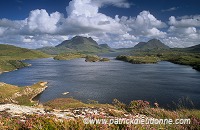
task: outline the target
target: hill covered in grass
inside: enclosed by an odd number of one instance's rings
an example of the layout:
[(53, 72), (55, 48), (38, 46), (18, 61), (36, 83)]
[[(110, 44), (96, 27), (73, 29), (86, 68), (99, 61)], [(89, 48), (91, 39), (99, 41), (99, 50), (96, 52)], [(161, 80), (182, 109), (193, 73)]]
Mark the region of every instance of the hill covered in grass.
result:
[(34, 50), (26, 49), (27, 48), (22, 48), (11, 45), (0, 44), (0, 73), (6, 71), (10, 71), (21, 68), (29, 65), (27, 64), (22, 62), (22, 60), (28, 59), (45, 58), (49, 57), (50, 56), (42, 52)]
[(132, 48), (134, 49), (139, 50), (165, 50), (170, 48), (159, 40), (157, 39), (152, 39), (147, 42), (140, 42), (136, 45)]
[(174, 48), (171, 50), (180, 51), (192, 53), (200, 53), (200, 44), (192, 46), (191, 47), (183, 48)]
[(12, 60), (10, 59), (19, 60), (28, 59), (43, 58), (48, 57), (48, 55), (42, 52), (34, 50), (26, 49), (27, 48), (22, 48), (11, 45), (0, 44), (0, 59), (7, 59)]

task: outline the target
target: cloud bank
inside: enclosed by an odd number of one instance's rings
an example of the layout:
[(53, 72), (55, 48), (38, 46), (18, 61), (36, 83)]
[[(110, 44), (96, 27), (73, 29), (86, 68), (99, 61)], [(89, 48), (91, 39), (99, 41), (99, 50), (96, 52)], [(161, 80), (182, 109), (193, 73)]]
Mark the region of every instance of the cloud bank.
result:
[(99, 43), (106, 43), (115, 48), (124, 47), (131, 47), (135, 45), (141, 41), (145, 41), (152, 38), (157, 38), (161, 40), (171, 47), (185, 47), (193, 45), (200, 44), (198, 42), (200, 39), (200, 33), (199, 29), (200, 25), (200, 15), (192, 16), (185, 16), (177, 18), (173, 16), (170, 17), (168, 22), (164, 22), (158, 19), (152, 14), (148, 11), (142, 11), (136, 16), (129, 17), (125, 16), (120, 17), (117, 15), (113, 18), (99, 12), (99, 9), (104, 6), (115, 6), (121, 8), (128, 8), (132, 5), (125, 0), (72, 0), (66, 8), (67, 17), (65, 18), (63, 14), (56, 12), (50, 14), (44, 9), (38, 9), (34, 10), (29, 13), (29, 17), (23, 20), (16, 20), (0, 19), (0, 43), (6, 43), (13, 44), (24, 47), (32, 48), (36, 48), (46, 46), (54, 46), (65, 40), (74, 36), (74, 35), (89, 36), (95, 39)]

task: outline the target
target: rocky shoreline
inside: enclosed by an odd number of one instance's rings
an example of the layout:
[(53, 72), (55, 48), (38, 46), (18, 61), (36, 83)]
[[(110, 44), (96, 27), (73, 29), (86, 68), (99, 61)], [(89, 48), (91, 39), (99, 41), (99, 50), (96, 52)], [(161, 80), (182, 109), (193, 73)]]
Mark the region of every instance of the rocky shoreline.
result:
[(32, 99), (43, 92), (48, 86), (47, 85), (48, 82), (40, 82), (33, 84), (35, 85), (30, 86), (20, 87), (13, 85), (8, 84), (1, 82), (0, 85), (1, 89), (0, 90), (0, 102), (3, 103), (12, 103), (22, 105), (33, 105), (38, 103), (32, 100)]

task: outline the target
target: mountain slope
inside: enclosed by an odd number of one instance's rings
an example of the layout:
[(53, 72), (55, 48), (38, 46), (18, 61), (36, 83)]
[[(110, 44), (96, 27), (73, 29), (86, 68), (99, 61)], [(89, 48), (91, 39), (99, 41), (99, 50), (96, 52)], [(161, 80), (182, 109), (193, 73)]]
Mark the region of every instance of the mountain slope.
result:
[(27, 48), (22, 48), (11, 45), (0, 44), (0, 59), (7, 59), (12, 60), (10, 59), (18, 60), (29, 59), (40, 58), (44, 58), (48, 57), (48, 55), (42, 52), (34, 50), (26, 49)]
[(183, 48), (184, 51), (192, 52), (195, 52), (200, 53), (200, 44), (190, 47), (186, 48)]
[(96, 41), (94, 41), (90, 36), (89, 38), (80, 36), (76, 36), (74, 37), (70, 40), (66, 40), (64, 41), (60, 44), (54, 47), (64, 47), (68, 48), (73, 49), (79, 48), (79, 46), (84, 44), (85, 45), (89, 45), (98, 47), (98, 45)]
[(152, 39), (152, 40), (147, 41), (149, 42), (141, 42), (136, 45), (135, 45), (133, 49), (140, 50), (164, 50), (169, 49), (169, 47), (163, 43), (161, 41), (156, 39)]
[(69, 40), (63, 41), (62, 43), (56, 46), (56, 48), (63, 48), (72, 49), (76, 51), (83, 52), (95, 52), (93, 53), (101, 51), (101, 49), (98, 45), (96, 41), (94, 41), (91, 37), (89, 38), (78, 36), (73, 37), (71, 40)]
[(98, 45), (98, 43), (90, 37), (89, 38), (80, 36), (76, 36), (72, 38), (73, 39), (63, 41), (62, 43), (54, 47), (47, 47), (37, 49), (47, 53), (52, 54), (57, 54), (71, 52), (89, 53), (96, 53), (107, 52), (111, 51), (110, 47), (106, 44), (105, 46), (105, 44), (101, 45)]
[(48, 55), (44, 53), (39, 51), (31, 50), (23, 48), (17, 47), (10, 45), (8, 45), (0, 44), (0, 73), (7, 71), (11, 71), (17, 69), (27, 66), (29, 65), (27, 63), (23, 63), (21, 60), (27, 59), (44, 58), (50, 57)]

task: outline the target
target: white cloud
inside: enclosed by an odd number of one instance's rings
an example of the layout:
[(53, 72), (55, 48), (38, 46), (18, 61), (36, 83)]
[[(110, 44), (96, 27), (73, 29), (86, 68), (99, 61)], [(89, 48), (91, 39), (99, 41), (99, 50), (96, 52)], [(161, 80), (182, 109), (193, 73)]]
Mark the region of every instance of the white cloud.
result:
[(163, 37), (167, 34), (166, 33), (159, 30), (159, 28), (163, 28), (166, 27), (166, 24), (160, 20), (158, 20), (148, 11), (142, 11), (137, 17), (131, 18), (131, 17), (129, 18), (124, 16), (120, 18), (117, 16), (116, 15), (115, 20), (120, 22), (122, 24), (126, 25), (129, 29), (129, 33), (136, 36), (140, 36), (155, 37)]
[(5, 28), (1, 27), (0, 28), (0, 36), (4, 34), (5, 30)]
[(110, 17), (98, 12), (99, 7), (93, 3), (92, 2), (91, 0), (81, 0), (83, 1), (78, 0), (74, 0), (69, 3), (69, 5), (66, 9), (67, 13), (68, 13), (68, 17), (62, 27), (61, 32), (65, 32), (68, 30), (76, 34), (80, 33), (84, 33), (83, 31), (85, 31), (85, 33), (97, 32), (106, 32), (119, 33), (123, 33), (126, 31), (121, 24), (116, 21)]
[[(106, 15), (98, 11), (101, 7), (110, 5), (122, 8), (127, 8), (132, 5), (125, 0), (72, 0), (66, 8), (67, 17), (64, 19), (64, 15), (58, 12), (50, 13), (50, 14), (44, 9), (37, 9), (30, 12), (28, 18), (21, 20), (16, 20), (0, 19), (0, 43), (4, 43), (15, 44), (20, 46), (32, 48), (36, 48), (46, 46), (54, 46), (76, 35), (80, 35), (94, 38), (99, 44), (106, 43), (113, 47), (130, 47), (141, 41), (148, 40), (152, 38), (158, 38), (165, 42), (172, 47), (184, 47), (199, 44), (198, 41), (200, 41), (200, 33), (199, 29), (200, 25), (200, 15), (190, 16), (184, 16), (176, 18), (172, 15), (169, 19), (169, 27), (163, 22), (155, 17), (155, 16), (148, 11), (144, 11), (140, 12), (137, 16), (130, 17), (124, 16), (120, 17), (117, 15), (113, 18)], [(166, 32), (163, 28), (168, 28)]]
[(169, 19), (169, 24), (171, 25), (168, 30), (168, 37), (165, 39), (164, 39), (166, 43), (170, 45), (172, 47), (187, 47), (199, 44), (200, 38), (200, 32), (198, 28), (199, 26), (200, 28), (200, 21), (199, 23), (200, 16), (198, 15), (196, 16), (184, 16), (176, 18), (173, 16), (172, 15)]
[(97, 5), (93, 4), (91, 4), (91, 0), (74, 0), (69, 2), (69, 6), (65, 8), (67, 9), (66, 10), (67, 12), (69, 17), (74, 16), (79, 16), (84, 15), (82, 16), (89, 17), (96, 16), (97, 12), (98, 14), (98, 9), (99, 7)]
[(177, 10), (179, 7), (173, 7), (166, 9), (160, 11), (164, 12), (168, 12)]
[(169, 24), (173, 26), (180, 27), (200, 27), (200, 14), (199, 16), (195, 16), (191, 18), (189, 18), (183, 17), (182, 19), (178, 20), (173, 16), (172, 15), (169, 19)]
[(30, 12), (29, 17), (27, 20), (27, 25), (30, 32), (39, 33), (37, 32), (46, 33), (55, 33), (57, 29), (57, 25), (60, 20), (62, 17), (62, 15), (58, 12), (53, 13), (49, 15), (46, 11), (47, 10), (41, 9), (42, 10), (36, 9), (38, 10), (34, 10)]
[(180, 35), (181, 34), (187, 35), (192, 34), (196, 34), (197, 33), (197, 29), (195, 27), (191, 27), (179, 28), (174, 26), (170, 26), (170, 28), (168, 30), (169, 32)]

